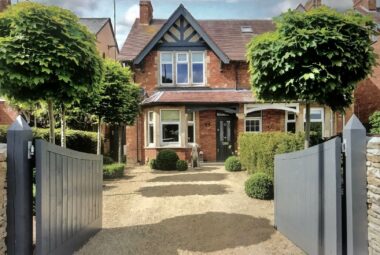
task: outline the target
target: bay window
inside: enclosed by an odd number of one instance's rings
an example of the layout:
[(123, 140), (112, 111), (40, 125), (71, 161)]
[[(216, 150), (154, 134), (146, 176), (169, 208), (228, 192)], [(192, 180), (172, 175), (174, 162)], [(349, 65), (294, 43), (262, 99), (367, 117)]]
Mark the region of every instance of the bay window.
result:
[(161, 62), (160, 69), (160, 74), (161, 84), (166, 85), (174, 84), (173, 83), (173, 54), (171, 53), (161, 53), (160, 56), (160, 64)]
[(189, 82), (189, 60), (188, 53), (177, 53), (176, 56), (176, 70), (177, 84), (188, 84)]
[(150, 111), (148, 113), (148, 146), (154, 144), (154, 112)]
[(178, 110), (161, 110), (161, 143), (164, 144), (179, 144), (180, 128), (180, 111)]
[[(286, 131), (291, 133), (295, 133), (296, 131), (296, 113), (288, 111), (286, 111)], [(290, 107), (295, 109), (297, 107)]]
[(254, 112), (248, 113), (245, 118), (245, 132), (261, 132), (262, 130), (262, 111), (256, 111)]

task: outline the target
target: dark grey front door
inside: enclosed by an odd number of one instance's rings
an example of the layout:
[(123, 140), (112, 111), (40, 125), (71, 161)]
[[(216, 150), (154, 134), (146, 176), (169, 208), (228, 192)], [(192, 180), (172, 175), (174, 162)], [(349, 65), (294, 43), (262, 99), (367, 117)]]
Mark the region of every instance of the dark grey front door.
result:
[(234, 131), (233, 133), (234, 122), (232, 117), (230, 116), (218, 116), (217, 119), (216, 128), (217, 132), (216, 136), (217, 140), (217, 161), (223, 161), (227, 159), (228, 157), (232, 155), (233, 151), (233, 141), (234, 141), (233, 137)]

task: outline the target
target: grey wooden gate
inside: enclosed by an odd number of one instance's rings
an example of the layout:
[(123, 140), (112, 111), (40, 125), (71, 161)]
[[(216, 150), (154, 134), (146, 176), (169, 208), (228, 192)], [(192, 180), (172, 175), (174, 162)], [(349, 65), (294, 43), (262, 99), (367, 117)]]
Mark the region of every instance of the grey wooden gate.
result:
[(36, 252), (38, 255), (53, 254), (71, 254), (87, 241), (91, 236), (101, 229), (102, 223), (102, 156), (83, 153), (63, 148), (49, 143), (43, 140), (36, 140), (36, 184), (37, 188), (36, 201)]
[(318, 254), (342, 254), (342, 225), (341, 184), (342, 180), (341, 173), (341, 138), (336, 138), (323, 144), (301, 151), (287, 154), (277, 155), (275, 159), (275, 225), (279, 231), (285, 235), (298, 246), (311, 255)]

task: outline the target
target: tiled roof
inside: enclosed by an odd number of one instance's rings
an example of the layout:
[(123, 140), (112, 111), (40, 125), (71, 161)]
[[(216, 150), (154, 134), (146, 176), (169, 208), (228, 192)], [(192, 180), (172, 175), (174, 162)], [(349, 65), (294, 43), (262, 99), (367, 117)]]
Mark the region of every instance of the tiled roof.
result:
[(96, 35), (104, 26), (109, 20), (109, 18), (80, 18), (80, 22), (88, 28), (90, 32)]
[[(252, 36), (275, 30), (275, 26), (271, 20), (197, 20), (202, 28), (221, 50), (233, 61), (245, 61), (246, 46), (252, 38)], [(153, 19), (150, 25), (141, 25), (139, 19), (136, 19), (126, 40), (121, 51), (120, 60), (131, 61), (135, 59), (136, 57), (144, 48), (165, 23), (167, 21), (163, 19)], [(254, 33), (241, 33), (241, 26), (251, 26)]]
[(189, 104), (194, 103), (201, 104), (240, 103), (253, 103), (255, 100), (252, 91), (248, 90), (190, 90), (176, 90), (174, 91), (158, 91), (153, 94), (142, 102), (143, 105), (163, 104), (176, 103), (187, 103)]

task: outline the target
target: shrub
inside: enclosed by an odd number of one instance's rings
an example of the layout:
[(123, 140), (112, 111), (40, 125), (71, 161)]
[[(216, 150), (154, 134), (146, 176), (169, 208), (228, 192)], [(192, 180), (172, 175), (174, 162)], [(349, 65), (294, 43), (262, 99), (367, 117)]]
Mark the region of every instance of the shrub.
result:
[(103, 168), (103, 178), (106, 179), (119, 178), (123, 176), (124, 174), (125, 165), (123, 164), (113, 163), (115, 164), (104, 165)]
[[(83, 152), (96, 154), (97, 144), (97, 133), (93, 132), (77, 130), (72, 130), (68, 129), (66, 132), (66, 136), (67, 148)], [(40, 139), (49, 140), (49, 129), (41, 128), (32, 128), (34, 139)], [(7, 130), (9, 126), (2, 125), (0, 128), (0, 143), (6, 143), (6, 138)], [(56, 144), (59, 145), (60, 143), (60, 130), (56, 129), (55, 132)]]
[(106, 165), (112, 164), (116, 162), (111, 158), (113, 157), (107, 156), (103, 156), (103, 164)]
[(242, 168), (241, 163), (238, 157), (234, 156), (230, 156), (225, 162), (225, 169), (228, 171), (241, 171)]
[(188, 168), (188, 162), (184, 160), (178, 160), (176, 164), (176, 169), (179, 171), (186, 171)]
[(156, 169), (157, 169), (157, 164), (156, 159), (152, 159), (149, 161), (149, 165), (150, 169), (153, 169), (151, 170)]
[(166, 149), (159, 152), (156, 159), (156, 165), (158, 170), (176, 170), (176, 164), (179, 159), (178, 156), (175, 151), (168, 149)]
[(369, 117), (369, 123), (371, 127), (370, 132), (372, 134), (380, 134), (380, 111), (378, 111), (374, 113)]
[(304, 135), (300, 133), (296, 134), (277, 132), (269, 132), (265, 133), (248, 133), (242, 134), (239, 138), (240, 154), (239, 154), (241, 163), (243, 168), (247, 169), (249, 173), (264, 172), (273, 178), (274, 176), (274, 156), (278, 154), (291, 152), (303, 149), (304, 147)]
[(273, 199), (273, 182), (271, 177), (264, 173), (260, 172), (252, 175), (245, 183), (245, 191), (248, 196), (253, 198), (266, 200)]

